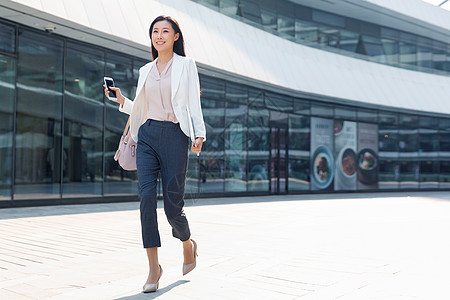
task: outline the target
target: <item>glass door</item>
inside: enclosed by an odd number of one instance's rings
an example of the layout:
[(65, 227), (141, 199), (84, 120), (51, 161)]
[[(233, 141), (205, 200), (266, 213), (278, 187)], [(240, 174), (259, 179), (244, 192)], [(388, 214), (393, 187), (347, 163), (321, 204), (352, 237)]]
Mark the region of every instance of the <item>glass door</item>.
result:
[(282, 194), (286, 193), (287, 189), (287, 129), (279, 126), (271, 126), (270, 129), (270, 182), (270, 194)]

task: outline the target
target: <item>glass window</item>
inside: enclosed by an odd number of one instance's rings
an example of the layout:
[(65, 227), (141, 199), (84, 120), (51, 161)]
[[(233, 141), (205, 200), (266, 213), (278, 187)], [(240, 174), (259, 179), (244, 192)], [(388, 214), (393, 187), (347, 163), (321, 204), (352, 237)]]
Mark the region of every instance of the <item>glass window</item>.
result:
[[(400, 178), (399, 151), (399, 133), (396, 125), (386, 124), (379, 124), (379, 159), (380, 163), (379, 174), (379, 189), (397, 189)], [(383, 121), (395, 121), (390, 117), (395, 117), (395, 115), (383, 114)]]
[(331, 105), (324, 104), (312, 103), (311, 106), (311, 115), (327, 117), (333, 117), (334, 113), (333, 110), (333, 106)]
[(278, 31), (280, 35), (280, 36), (289, 38), (291, 37), (295, 37), (295, 23), (294, 18), (282, 14), (278, 14)]
[(15, 27), (4, 24), (0, 24), (0, 51), (8, 52), (13, 53), (15, 52)]
[(218, 7), (219, 1), (220, 0), (197, 0), (200, 4), (204, 4)]
[(359, 40), (359, 34), (357, 33), (346, 30), (340, 30), (340, 34), (339, 47), (341, 49), (352, 52), (356, 52)]
[(445, 71), (446, 69), (446, 44), (442, 43), (438, 41), (433, 41), (433, 47), (432, 52), (433, 50), (432, 59), (432, 68), (439, 70)]
[(439, 134), (438, 130), (432, 129), (420, 129), (418, 138), (419, 148), (419, 165), (420, 175), (419, 179), (420, 183), (420, 188), (437, 188), (439, 183)]
[(439, 128), (442, 129), (450, 130), (450, 119), (448, 119), (440, 118), (439, 121)]
[(67, 163), (69, 156), (61, 150), (62, 140), (62, 130), (61, 126), (62, 106), (63, 66), (63, 42), (55, 37), (51, 38), (34, 32), (23, 30), (19, 36), (19, 50), (17, 82), (17, 121), (15, 171), (15, 199), (54, 198), (60, 198), (61, 168), (61, 163)]
[(69, 159), (63, 164), (63, 197), (97, 196), (102, 194), (103, 171), (103, 96), (101, 92), (105, 65), (104, 60), (104, 52), (83, 46), (68, 42), (66, 52), (64, 104), (64, 153)]
[(434, 117), (420, 117), (419, 120), (419, 126), (422, 128), (430, 128), (434, 129), (438, 128), (439, 123), (439, 119)]
[(339, 29), (332, 27), (324, 25), (319, 25), (318, 38), (318, 42), (319, 44), (331, 47), (339, 47)]
[(291, 97), (283, 95), (276, 94), (268, 92), (266, 92), (266, 107), (272, 110), (287, 112), (293, 110), (293, 100)]
[(318, 39), (318, 27), (315, 23), (297, 19), (295, 21), (295, 36), (296, 40), (309, 43), (317, 43)]
[(439, 186), (439, 170), (440, 162), (436, 160), (429, 159), (427, 160), (422, 160), (421, 159), (419, 168), (420, 170), (420, 188), (428, 189), (431, 188), (438, 188)]
[(427, 38), (421, 37), (417, 37), (417, 62), (418, 66), (429, 68), (433, 68), (433, 52), (431, 46), (432, 48), (432, 40)]
[(419, 123), (419, 117), (415, 115), (400, 114), (399, 117), (399, 124), (405, 126), (416, 128)]
[(379, 123), (381, 124), (390, 125), (394, 125), (398, 124), (398, 115), (394, 113), (380, 112), (379, 113)]
[(265, 8), (261, 8), (261, 18), (262, 24), (267, 31), (276, 31), (277, 29), (277, 16), (276, 11), (264, 9)]
[(360, 121), (368, 123), (377, 123), (378, 121), (378, 115), (377, 111), (373, 110), (369, 110), (358, 108), (357, 111), (357, 120)]
[(438, 141), (439, 139), (439, 159), (440, 163), (439, 172), (439, 183), (440, 181), (439, 188), (450, 188), (450, 131), (440, 131)]
[(256, 23), (261, 24), (261, 16), (260, 7), (258, 3), (254, 0), (241, 0), (239, 4), (238, 15)]
[(237, 102), (238, 103), (247, 104), (248, 102), (248, 92), (246, 87), (242, 85), (228, 82), (226, 84), (226, 93), (225, 98), (226, 96), (227, 101)]
[(203, 97), (215, 99), (224, 99), (225, 97), (225, 88), (224, 81), (209, 77), (200, 75), (200, 80), (201, 96)]
[(314, 10), (313, 9), (312, 14), (313, 21), (333, 26), (341, 27), (345, 27), (345, 19), (344, 17), (318, 10)]
[(221, 101), (217, 101), (206, 97), (202, 97), (202, 107), (207, 134), (206, 132), (207, 140), (203, 146), (202, 153), (199, 160), (200, 180), (200, 193), (224, 193), (224, 175), (225, 171), (224, 160), (224, 138), (225, 116), (225, 110), (224, 106), (225, 102)]
[[(113, 159), (126, 123), (129, 116), (118, 111), (118, 104), (105, 98), (105, 127), (104, 134), (105, 138), (104, 165), (104, 195), (121, 194), (137, 194), (137, 175), (135, 171), (126, 171), (121, 168), (118, 163)], [(138, 70), (145, 62), (137, 59), (133, 65), (131, 58), (123, 55), (118, 55), (107, 53), (106, 64), (106, 75), (113, 78), (116, 86), (120, 88), (122, 92), (129, 98), (133, 100), (136, 92), (136, 87), (139, 74)]]
[(381, 62), (384, 56), (384, 51), (382, 43), (380, 39), (376, 37), (364, 35), (362, 35), (362, 40), (364, 44), (365, 54), (372, 57), (376, 57)]
[(294, 98), (293, 101), (294, 101), (294, 105), (293, 105), (295, 114), (296, 113), (299, 114), (309, 115), (310, 113), (310, 101), (306, 100), (298, 99), (299, 98)]
[(399, 143), (400, 175), (400, 188), (418, 188), (419, 175), (418, 152), (418, 129), (403, 129), (405, 128), (399, 130)]
[(417, 65), (417, 60), (416, 55), (417, 49), (416, 51), (416, 46), (417, 45), (409, 43), (401, 42), (399, 44), (399, 54), (400, 54), (399, 58), (399, 62), (403, 64), (416, 65)]
[(246, 149), (247, 143), (247, 106), (228, 102), (226, 107), (225, 130), (225, 192), (242, 192), (247, 190), (247, 176), (246, 172), (247, 160), (247, 153)]
[(248, 156), (248, 191), (261, 191), (268, 192), (269, 190), (268, 170), (269, 154), (269, 111), (265, 109), (259, 109), (249, 108), (248, 117), (248, 138), (247, 142)]
[(264, 106), (264, 94), (263, 90), (257, 89), (255, 89), (250, 87), (248, 88), (249, 100), (249, 105), (252, 106)]
[(310, 117), (300, 116), (291, 114), (289, 117), (289, 132), (288, 151), (289, 155), (288, 170), (288, 189), (291, 191), (306, 190), (310, 190)]
[(6, 56), (0, 55), (0, 93), (1, 97), (0, 114), (0, 155), (2, 162), (0, 165), (0, 200), (11, 200), (11, 196), (12, 156), (13, 134), (13, 120), (14, 116), (13, 113), (15, 85), (15, 59)]
[(338, 119), (352, 120), (356, 120), (356, 108), (348, 108), (339, 106), (335, 106), (334, 117)]
[(227, 14), (236, 15), (238, 12), (238, 0), (220, 0), (220, 4), (219, 8), (221, 12), (223, 12)]

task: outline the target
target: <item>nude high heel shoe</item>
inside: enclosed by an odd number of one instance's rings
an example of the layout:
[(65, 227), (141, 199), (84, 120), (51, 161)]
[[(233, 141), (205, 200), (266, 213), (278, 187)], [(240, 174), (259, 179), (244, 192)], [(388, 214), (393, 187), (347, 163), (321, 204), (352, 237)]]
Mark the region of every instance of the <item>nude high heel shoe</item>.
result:
[(192, 242), (194, 246), (194, 262), (190, 264), (183, 264), (183, 276), (187, 274), (193, 270), (196, 266), (196, 257), (198, 256), (197, 251), (197, 245), (195, 241), (191, 239)]
[(146, 293), (154, 292), (158, 289), (159, 285), (159, 281), (163, 273), (163, 270), (161, 266), (159, 265), (160, 270), (160, 274), (156, 283), (152, 284), (146, 283), (143, 287), (143, 292)]

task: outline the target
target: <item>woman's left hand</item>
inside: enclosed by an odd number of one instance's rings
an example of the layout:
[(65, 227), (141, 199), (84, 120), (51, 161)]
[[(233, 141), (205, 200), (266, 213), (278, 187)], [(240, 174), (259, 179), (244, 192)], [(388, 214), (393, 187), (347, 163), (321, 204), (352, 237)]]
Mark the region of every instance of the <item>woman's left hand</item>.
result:
[(195, 153), (197, 153), (197, 156), (201, 151), (202, 146), (203, 142), (203, 138), (201, 137), (197, 137), (199, 138), (196, 138), (194, 143), (192, 143), (191, 147), (191, 151)]

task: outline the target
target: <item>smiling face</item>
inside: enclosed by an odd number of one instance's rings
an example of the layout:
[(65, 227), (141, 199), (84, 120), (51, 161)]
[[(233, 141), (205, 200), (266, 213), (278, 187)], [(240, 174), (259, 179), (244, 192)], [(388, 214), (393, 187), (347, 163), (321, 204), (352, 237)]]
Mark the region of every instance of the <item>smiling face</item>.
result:
[(151, 35), (152, 45), (159, 53), (167, 51), (173, 51), (173, 46), (175, 42), (179, 37), (179, 33), (175, 33), (171, 23), (168, 21), (164, 20), (155, 23)]

